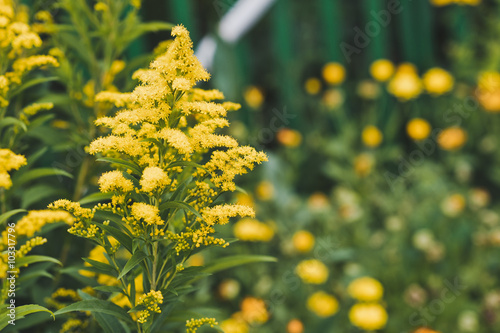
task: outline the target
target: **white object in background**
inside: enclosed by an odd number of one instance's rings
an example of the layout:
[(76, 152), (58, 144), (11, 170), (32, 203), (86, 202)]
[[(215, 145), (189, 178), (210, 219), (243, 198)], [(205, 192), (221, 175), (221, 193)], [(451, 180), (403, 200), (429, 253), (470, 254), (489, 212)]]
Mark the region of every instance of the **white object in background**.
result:
[[(222, 18), (219, 24), (218, 33), (222, 40), (227, 43), (235, 43), (261, 18), (276, 0), (238, 0), (233, 6)], [(205, 68), (211, 69), (217, 47), (217, 43), (215, 38), (207, 34), (200, 42), (197, 48), (195, 54)]]

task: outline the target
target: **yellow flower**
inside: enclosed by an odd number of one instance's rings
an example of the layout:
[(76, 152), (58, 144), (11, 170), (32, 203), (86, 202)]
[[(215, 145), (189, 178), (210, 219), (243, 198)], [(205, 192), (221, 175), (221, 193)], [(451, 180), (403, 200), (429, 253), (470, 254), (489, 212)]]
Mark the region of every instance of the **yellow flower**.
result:
[(21, 166), (26, 165), (26, 158), (21, 155), (17, 155), (8, 149), (0, 149), (0, 188), (8, 189), (12, 186), (12, 182), (10, 176), (8, 172), (12, 170), (18, 170)]
[(293, 319), (289, 321), (287, 325), (287, 333), (303, 333), (304, 331), (304, 326), (302, 322), (300, 320), (296, 319)]
[(305, 230), (301, 230), (296, 232), (293, 236), (293, 243), (294, 247), (298, 252), (305, 253), (311, 251), (314, 246), (315, 242), (315, 238), (311, 232)]
[(274, 187), (271, 182), (267, 181), (261, 181), (257, 186), (255, 190), (257, 198), (261, 200), (266, 201), (272, 199), (274, 196), (274, 191), (275, 193)]
[(321, 261), (314, 259), (304, 260), (299, 263), (296, 268), (295, 271), (300, 278), (306, 283), (311, 284), (320, 284), (324, 283), (328, 279), (329, 273), (328, 269)]
[(100, 191), (103, 193), (112, 192), (117, 192), (124, 193), (133, 191), (134, 187), (132, 181), (124, 177), (121, 171), (114, 170), (116, 171), (110, 171), (105, 173), (101, 175), (98, 182), (100, 187)]
[(73, 224), (74, 218), (68, 212), (64, 211), (41, 210), (37, 211), (31, 211), (17, 222), (15, 227), (17, 236), (25, 235), (28, 237), (33, 237), (35, 233), (41, 230), (43, 226), (50, 223), (63, 222), (69, 225)]
[(329, 317), (333, 315), (338, 311), (339, 305), (337, 299), (333, 296), (326, 293), (322, 291), (320, 291), (313, 294), (308, 298), (307, 302), (307, 306), (309, 310), (313, 312), (317, 315), (324, 318)]
[(233, 279), (224, 279), (220, 284), (218, 288), (218, 292), (221, 297), (225, 300), (230, 300), (235, 298), (239, 294), (240, 290), (241, 287), (239, 282)]
[(354, 161), (354, 169), (357, 175), (361, 177), (364, 177), (368, 175), (371, 171), (375, 163), (373, 156), (370, 154), (364, 153), (357, 155)]
[(245, 90), (244, 94), (244, 98), (246, 102), (251, 108), (256, 109), (260, 108), (262, 105), (264, 101), (264, 96), (261, 89), (252, 85)]
[(457, 0), (430, 0), (430, 3), (433, 5), (438, 7), (443, 6), (449, 5), (453, 3)]
[(226, 333), (248, 333), (249, 331), (249, 327), (247, 323), (241, 318), (236, 317), (235, 319), (234, 317), (223, 321), (220, 326), (223, 332)]
[(383, 295), (383, 287), (380, 282), (370, 277), (363, 277), (355, 280), (350, 283), (347, 290), (350, 296), (360, 301), (377, 301), (381, 299)]
[(386, 59), (380, 59), (373, 62), (370, 67), (370, 73), (375, 80), (382, 82), (384, 82), (388, 80), (393, 76), (395, 68), (392, 62)]
[(329, 109), (332, 110), (342, 105), (344, 101), (344, 97), (341, 91), (338, 89), (332, 88), (334, 89), (327, 89), (323, 95), (322, 100), (323, 104)]
[(422, 84), (419, 77), (413, 64), (404, 63), (399, 66), (395, 74), (389, 82), (387, 89), (390, 93), (398, 98), (403, 101), (405, 101), (416, 98), (421, 94), (422, 90)]
[(254, 241), (252, 242), (261, 241), (266, 242), (271, 240), (274, 235), (274, 230), (269, 226), (254, 219), (250, 218), (244, 218), (235, 224), (233, 228), (234, 236), (243, 241)]
[(363, 98), (367, 99), (368, 100), (375, 100), (380, 94), (380, 85), (378, 85), (375, 81), (371, 80), (363, 80), (361, 81), (360, 81), (357, 87), (357, 94)]
[(380, 304), (374, 303), (360, 303), (354, 305), (349, 312), (349, 318), (352, 324), (362, 329), (370, 331), (377, 330), (382, 328), (386, 325), (388, 317), (386, 310)]
[(488, 71), (484, 72), (481, 72), (478, 77), (478, 87), (476, 95), (477, 98), (482, 107), (487, 111), (492, 112), (500, 112), (500, 73), (495, 71)]
[(441, 209), (445, 215), (452, 217), (454, 217), (461, 213), (465, 208), (466, 204), (466, 201), (464, 197), (460, 194), (453, 194), (444, 199), (442, 203), (441, 204)]
[(430, 135), (431, 129), (430, 123), (425, 120), (420, 118), (415, 118), (408, 122), (406, 129), (409, 136), (411, 138), (415, 140), (424, 140)]
[(462, 147), (466, 143), (467, 139), (467, 134), (462, 128), (458, 127), (452, 127), (445, 129), (439, 134), (438, 139), (438, 143), (441, 148), (445, 150), (456, 150)]
[(299, 146), (302, 141), (302, 135), (298, 131), (291, 129), (287, 128), (283, 128), (278, 131), (278, 132), (276, 136), (278, 141), (279, 142), (283, 145), (289, 147), (295, 147)]
[(266, 308), (264, 300), (252, 297), (246, 297), (241, 304), (241, 313), (244, 320), (250, 324), (255, 323), (265, 323), (269, 318), (269, 314)]
[(423, 83), (426, 91), (433, 95), (440, 95), (450, 91), (453, 87), (454, 83), (454, 79), (452, 75), (444, 69), (438, 68), (432, 68), (426, 72), (423, 76)]
[(320, 192), (314, 192), (316, 193), (311, 194), (307, 201), (308, 208), (313, 211), (320, 211), (326, 209), (329, 205), (329, 199), (324, 193)]
[(322, 74), (325, 81), (329, 84), (333, 85), (337, 85), (341, 83), (345, 80), (345, 69), (343, 65), (342, 67), (342, 64), (335, 62), (330, 62), (325, 65), (322, 70)]
[(145, 203), (139, 202), (134, 202), (131, 207), (131, 214), (133, 218), (139, 221), (143, 221), (147, 225), (163, 225), (164, 221), (160, 218), (159, 213), (159, 209), (156, 207)]
[(372, 125), (368, 125), (363, 129), (361, 137), (364, 144), (369, 147), (374, 148), (380, 145), (383, 139), (383, 135), (381, 131), (376, 127)]
[(211, 318), (205, 317), (204, 318), (196, 319), (191, 319), (186, 321), (186, 329), (187, 327), (186, 333), (196, 333), (198, 329), (199, 328), (204, 325), (207, 325), (213, 328), (215, 325), (219, 325), (215, 318)]
[(144, 192), (152, 192), (158, 190), (162, 190), (171, 183), (167, 173), (162, 169), (158, 167), (152, 166), (154, 167), (148, 167), (144, 169), (142, 176), (140, 180), (141, 190)]
[(311, 95), (315, 95), (319, 93), (322, 87), (321, 85), (321, 81), (319, 79), (315, 78), (309, 78), (305, 81), (304, 88), (307, 93)]

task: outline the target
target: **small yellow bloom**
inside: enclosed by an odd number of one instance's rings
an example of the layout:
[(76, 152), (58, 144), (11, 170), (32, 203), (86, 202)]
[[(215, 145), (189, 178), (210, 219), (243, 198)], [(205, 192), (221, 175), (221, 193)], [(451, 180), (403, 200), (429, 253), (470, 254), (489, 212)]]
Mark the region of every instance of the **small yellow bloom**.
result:
[(307, 201), (308, 208), (313, 211), (320, 211), (326, 209), (329, 205), (329, 199), (324, 193), (320, 192), (314, 192), (316, 193), (311, 194)]
[(324, 283), (328, 279), (329, 273), (328, 268), (321, 261), (314, 259), (304, 260), (299, 263), (296, 268), (295, 271), (300, 278), (301, 278), (303, 282), (310, 284), (320, 284)]
[(339, 89), (332, 88), (325, 91), (323, 95), (322, 100), (323, 104), (329, 109), (332, 110), (342, 105), (344, 101), (344, 97), (342, 93)]
[(383, 288), (382, 284), (378, 281), (370, 277), (363, 277), (355, 280), (350, 283), (348, 287), (348, 292), (351, 297), (360, 301), (377, 301), (381, 299), (383, 295)]
[(264, 101), (264, 96), (261, 89), (252, 85), (245, 90), (244, 94), (244, 98), (246, 102), (251, 108), (256, 109), (260, 108), (262, 105)]
[(395, 74), (389, 82), (387, 89), (390, 93), (398, 98), (403, 101), (405, 101), (416, 98), (421, 94), (422, 90), (422, 84), (420, 79), (413, 64), (406, 63), (402, 63), (398, 68)]
[(452, 217), (454, 217), (458, 215), (464, 210), (466, 205), (466, 201), (464, 197), (460, 194), (453, 194), (444, 199), (442, 203), (441, 204), (441, 209), (445, 215)]
[(408, 122), (406, 129), (409, 136), (411, 138), (415, 140), (424, 140), (430, 135), (431, 129), (430, 123), (425, 120), (420, 118), (415, 118)]
[(423, 83), (426, 91), (433, 95), (440, 95), (450, 91), (453, 87), (454, 83), (454, 79), (452, 75), (444, 69), (438, 68), (432, 68), (426, 72), (423, 77)]
[(266, 307), (264, 300), (252, 297), (246, 297), (241, 304), (241, 311), (243, 319), (250, 324), (255, 323), (265, 323), (269, 318), (269, 314)]
[(430, 0), (430, 3), (435, 6), (438, 7), (449, 5), (453, 3), (454, 3), (455, 0)]
[(305, 81), (304, 88), (307, 93), (311, 95), (315, 95), (319, 93), (322, 87), (321, 82), (319, 79), (315, 78), (310, 78)]
[(257, 198), (261, 200), (266, 201), (272, 199), (274, 196), (275, 189), (272, 183), (268, 181), (261, 181), (257, 186), (255, 190)]
[(486, 111), (493, 112), (500, 112), (500, 73), (495, 71), (486, 71), (480, 73), (478, 77), (478, 88), (476, 94), (477, 99), (481, 105)]
[(239, 294), (241, 287), (239, 282), (233, 279), (225, 279), (219, 284), (218, 291), (219, 295), (225, 300), (230, 300), (235, 298)]
[(349, 318), (352, 324), (362, 329), (370, 331), (379, 329), (384, 328), (387, 322), (388, 315), (385, 309), (380, 304), (374, 303), (360, 303), (354, 305), (349, 312)]
[(365, 145), (369, 147), (374, 148), (380, 145), (383, 139), (383, 135), (381, 131), (376, 127), (372, 125), (368, 125), (363, 129), (362, 134), (362, 140)]
[(300, 320), (296, 319), (293, 319), (289, 321), (287, 325), (287, 333), (303, 333), (304, 331), (304, 326), (302, 322)]
[(287, 147), (295, 147), (299, 146), (302, 141), (302, 137), (301, 133), (295, 130), (287, 128), (283, 128), (278, 131), (278, 132), (276, 136), (277, 140), (283, 145)]
[(274, 234), (274, 230), (268, 225), (251, 218), (244, 218), (236, 223), (233, 228), (234, 236), (243, 241), (250, 241), (254, 242), (259, 241), (268, 242), (273, 238)]
[(322, 70), (322, 74), (325, 81), (329, 84), (333, 85), (337, 85), (341, 83), (345, 80), (346, 75), (344, 66), (342, 64), (335, 62), (330, 62), (325, 65)]
[(370, 73), (375, 80), (382, 82), (384, 82), (388, 80), (393, 76), (395, 69), (395, 68), (392, 62), (386, 59), (380, 59), (373, 62), (370, 67)]
[(296, 232), (293, 236), (293, 245), (295, 249), (299, 252), (304, 253), (306, 253), (312, 250), (314, 246), (315, 242), (315, 238), (313, 234), (308, 231), (304, 230), (301, 230)]
[(375, 163), (375, 161), (372, 155), (365, 153), (364, 153), (357, 155), (354, 161), (354, 169), (355, 171), (358, 176), (363, 177), (367, 176), (371, 171)]
[(220, 326), (224, 333), (248, 333), (249, 331), (249, 326), (242, 318), (234, 317), (223, 321)]
[(445, 129), (439, 134), (438, 139), (438, 143), (441, 148), (445, 150), (456, 150), (462, 147), (466, 143), (467, 139), (467, 133), (462, 128), (458, 127), (452, 127)]
[(307, 306), (309, 310), (313, 312), (317, 315), (324, 318), (329, 317), (333, 315), (338, 311), (339, 305), (337, 299), (333, 296), (326, 293), (322, 291), (320, 291), (313, 294), (308, 298), (307, 302)]
[(125, 193), (133, 191), (134, 187), (132, 181), (124, 177), (121, 171), (114, 170), (116, 171), (110, 171), (105, 173), (100, 177), (98, 182), (99, 184), (100, 190), (102, 193), (113, 192), (118, 192)]

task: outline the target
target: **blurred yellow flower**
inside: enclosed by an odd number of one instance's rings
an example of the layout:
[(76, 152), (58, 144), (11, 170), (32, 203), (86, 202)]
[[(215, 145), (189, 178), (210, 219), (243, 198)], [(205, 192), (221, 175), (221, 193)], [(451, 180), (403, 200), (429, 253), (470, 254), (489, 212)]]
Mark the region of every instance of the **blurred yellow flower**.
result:
[(367, 125), (363, 130), (361, 135), (363, 143), (367, 146), (372, 148), (376, 147), (380, 145), (383, 139), (383, 135), (381, 131), (375, 126), (371, 125)]
[(250, 324), (255, 323), (265, 323), (269, 318), (269, 314), (266, 308), (264, 300), (252, 297), (246, 297), (241, 304), (241, 311), (243, 319)]
[(431, 132), (431, 127), (429, 123), (424, 119), (418, 118), (414, 118), (408, 122), (406, 129), (409, 136), (411, 138), (414, 140), (423, 140), (427, 138), (430, 134)]
[(202, 254), (198, 253), (191, 255), (189, 259), (187, 260), (186, 265), (188, 267), (194, 267), (203, 266), (204, 264), (204, 258)]
[(264, 101), (264, 96), (262, 90), (259, 88), (254, 86), (250, 86), (245, 90), (244, 95), (245, 102), (252, 108), (257, 109), (261, 107)]
[(478, 88), (476, 92), (476, 97), (481, 105), (486, 111), (493, 112), (500, 112), (500, 73), (495, 71), (486, 71), (480, 73), (478, 77)]
[(248, 333), (249, 329), (248, 325), (243, 319), (236, 316), (229, 319), (223, 321), (220, 326), (223, 332), (226, 333)]
[(321, 261), (314, 259), (304, 260), (300, 262), (297, 266), (295, 270), (297, 274), (305, 283), (312, 284), (320, 284), (324, 283), (328, 279), (329, 273), (328, 269)]
[(351, 297), (360, 301), (377, 301), (381, 299), (383, 295), (384, 290), (382, 284), (377, 280), (370, 277), (363, 277), (355, 280), (351, 282), (348, 286), (347, 291)]
[(239, 221), (234, 225), (233, 230), (235, 237), (243, 241), (250, 241), (254, 242), (258, 241), (262, 241), (266, 242), (271, 240), (274, 235), (274, 230), (269, 226), (254, 219), (250, 218), (244, 218)]
[(488, 205), (491, 199), (490, 193), (486, 190), (482, 188), (474, 188), (470, 190), (469, 195), (470, 200), (471, 204), (474, 208), (482, 208)]
[(333, 88), (334, 89), (330, 89), (326, 90), (324, 94), (323, 93), (322, 101), (325, 106), (330, 109), (334, 109), (342, 105), (344, 101), (344, 97), (342, 93), (337, 89)]
[(367, 176), (371, 171), (373, 167), (375, 162), (373, 156), (370, 154), (366, 153), (362, 153), (357, 156), (356, 157), (354, 161), (354, 168), (355, 172), (358, 176), (363, 177)]
[(289, 321), (287, 325), (287, 333), (303, 333), (304, 331), (304, 326), (302, 322), (300, 320), (296, 319), (293, 319)]
[(320, 192), (316, 192), (312, 194), (311, 194), (307, 202), (308, 208), (313, 211), (319, 211), (324, 209), (328, 207), (329, 203), (329, 199), (324, 193)]
[(395, 74), (389, 82), (388, 87), (388, 92), (395, 96), (401, 100), (405, 101), (416, 98), (421, 94), (422, 90), (422, 83), (417, 73), (414, 65), (409, 63), (402, 63), (398, 68)]
[(345, 80), (346, 75), (344, 66), (342, 64), (335, 62), (330, 62), (325, 65), (322, 70), (322, 74), (325, 81), (329, 84), (333, 85), (337, 85), (341, 83)]
[(379, 85), (375, 82), (371, 80), (361, 80), (357, 87), (357, 93), (359, 96), (368, 100), (375, 100), (380, 94), (380, 85)]
[(240, 205), (243, 205), (254, 208), (254, 201), (252, 195), (246, 193), (238, 192), (236, 195), (236, 203)]
[(307, 306), (309, 310), (313, 312), (317, 315), (321, 317), (328, 317), (334, 315), (338, 311), (339, 305), (337, 299), (333, 296), (326, 293), (322, 291), (320, 291), (313, 294), (308, 298), (307, 302)]
[(384, 328), (387, 322), (388, 315), (385, 309), (380, 304), (374, 303), (360, 303), (354, 305), (349, 312), (349, 318), (352, 324), (362, 329), (370, 331), (379, 329)]
[(272, 183), (268, 181), (261, 181), (257, 186), (255, 190), (257, 198), (260, 200), (266, 201), (272, 199), (274, 196), (274, 191), (275, 193), (274, 187)]
[(315, 238), (313, 234), (308, 231), (304, 230), (301, 230), (296, 232), (293, 236), (293, 245), (295, 249), (299, 252), (304, 253), (311, 251), (314, 246), (315, 242)]
[(454, 217), (461, 213), (465, 208), (466, 204), (466, 201), (464, 197), (460, 194), (453, 194), (444, 199), (442, 203), (441, 204), (441, 209), (444, 214), (451, 217)]
[(287, 128), (283, 128), (278, 131), (278, 132), (276, 136), (277, 140), (283, 145), (289, 147), (295, 147), (299, 146), (302, 141), (302, 137), (301, 133), (295, 130)]
[(219, 295), (225, 300), (230, 300), (235, 298), (239, 294), (240, 290), (240, 283), (237, 281), (233, 279), (225, 279), (219, 284), (218, 291)]
[(435, 6), (439, 7), (441, 6), (445, 6), (453, 3), (457, 0), (430, 0), (430, 3)]
[(386, 59), (380, 59), (373, 62), (370, 67), (370, 73), (375, 80), (382, 82), (384, 82), (388, 80), (393, 76), (395, 68), (392, 62)]
[(427, 71), (423, 76), (422, 80), (426, 91), (433, 95), (440, 95), (450, 91), (453, 87), (454, 83), (454, 78), (450, 73), (443, 69), (435, 67), (437, 68), (432, 68)]
[(22, 166), (27, 164), (26, 158), (22, 155), (18, 155), (8, 149), (0, 149), (0, 188), (8, 189), (12, 186), (12, 182), (10, 176), (8, 172), (12, 170), (18, 170)]
[(452, 127), (445, 129), (439, 134), (438, 139), (438, 143), (441, 148), (445, 150), (456, 150), (462, 147), (466, 143), (467, 139), (467, 133), (462, 128), (458, 127)]
[(309, 78), (305, 81), (304, 88), (307, 93), (311, 95), (315, 95), (319, 93), (322, 87), (321, 82), (319, 79), (315, 78)]
[(456, 3), (460, 5), (468, 5), (475, 6), (480, 4), (481, 2), (481, 0), (455, 0), (455, 4)]

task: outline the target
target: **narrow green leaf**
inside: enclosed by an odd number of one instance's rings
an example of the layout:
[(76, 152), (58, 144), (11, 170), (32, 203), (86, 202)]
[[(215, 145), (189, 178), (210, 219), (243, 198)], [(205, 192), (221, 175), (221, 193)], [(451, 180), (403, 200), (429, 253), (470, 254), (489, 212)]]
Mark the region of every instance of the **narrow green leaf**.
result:
[[(126, 331), (118, 319), (111, 315), (97, 312), (93, 314), (96, 320), (103, 330), (104, 332), (109, 333), (117, 333), (126, 332)], [(96, 300), (98, 299), (79, 290), (80, 297), (84, 300)]]
[(47, 82), (54, 81), (58, 80), (58, 77), (54, 76), (55, 77), (48, 77), (36, 78), (28, 81), (17, 88), (13, 91), (12, 91), (10, 95), (12, 97), (29, 88), (36, 85)]
[(116, 286), (95, 286), (97, 287), (93, 287), (93, 289), (104, 292), (115, 293), (123, 293), (122, 289)]
[(103, 193), (97, 192), (99, 193), (94, 193), (87, 196), (83, 198), (78, 202), (82, 205), (83, 205), (91, 203), (104, 201), (107, 200), (111, 200), (113, 193)]
[(202, 169), (206, 171), (206, 169), (201, 165), (194, 162), (188, 161), (178, 161), (170, 163), (167, 167), (167, 169), (169, 168), (178, 167), (182, 167), (186, 166), (198, 168)]
[(142, 173), (139, 167), (136, 165), (130, 162), (124, 161), (120, 159), (114, 158), (106, 158), (102, 157), (102, 158), (97, 159), (97, 161), (108, 162), (108, 163), (117, 164), (122, 166), (126, 169), (129, 169), (136, 173), (138, 175), (142, 175)]
[[(54, 313), (44, 307), (38, 305), (32, 304), (28, 304), (30, 305), (17, 306), (15, 310), (15, 315), (17, 320), (18, 319), (22, 318), (27, 315), (38, 312), (48, 312), (54, 319)], [(0, 317), (0, 330), (4, 329), (9, 323), (8, 323), (11, 318), (7, 316), (8, 315), (3, 313)]]
[(184, 202), (178, 201), (169, 201), (160, 205), (159, 209), (162, 211), (166, 209), (173, 208), (187, 210), (194, 214), (195, 215), (200, 218), (202, 218), (202, 217), (199, 212), (195, 210), (192, 206)]
[(54, 315), (57, 316), (59, 315), (77, 311), (86, 311), (103, 313), (111, 315), (117, 318), (126, 322), (133, 323), (132, 319), (126, 312), (126, 311), (117, 305), (109, 301), (100, 300), (96, 299), (90, 300), (83, 300), (72, 304), (55, 312)]
[(256, 255), (236, 255), (234, 256), (230, 256), (219, 259), (212, 263), (204, 267), (201, 271), (207, 273), (213, 273), (230, 268), (246, 264), (261, 262), (277, 262), (276, 258), (270, 256)]
[(24, 133), (25, 132), (27, 131), (27, 127), (25, 123), (20, 120), (16, 118), (10, 117), (6, 117), (1, 120), (0, 121), (0, 129), (4, 127), (11, 126), (17, 126), (23, 129)]
[(19, 258), (16, 259), (16, 266), (19, 267), (30, 264), (40, 262), (50, 262), (63, 266), (61, 262), (58, 260), (54, 258), (48, 256), (38, 255), (30, 255), (32, 256), (27, 256)]
[(97, 269), (103, 274), (115, 276), (116, 275), (116, 271), (114, 267), (108, 264), (94, 260), (87, 258), (82, 258), (82, 259), (93, 267)]
[(141, 261), (147, 257), (147, 254), (142, 251), (136, 251), (125, 265), (125, 266), (119, 275), (117, 279), (119, 280), (120, 279), (131, 270), (138, 265)]
[(100, 223), (96, 223), (99, 227), (107, 232), (112, 236), (131, 253), (133, 252), (132, 247), (132, 238), (126, 234), (122, 231), (114, 227)]
[(24, 209), (16, 209), (7, 212), (1, 215), (0, 216), (0, 225), (7, 221), (9, 218), (19, 213), (26, 212), (28, 212)]
[(14, 179), (14, 183), (17, 187), (27, 182), (34, 180), (38, 178), (50, 176), (65, 176), (69, 178), (74, 178), (71, 174), (63, 170), (54, 168), (38, 168), (27, 171), (20, 176)]

